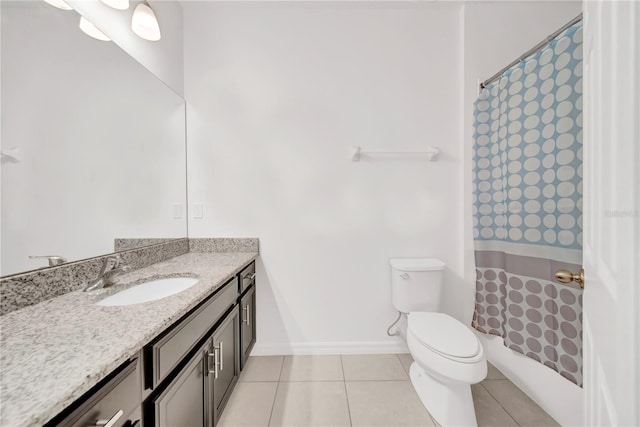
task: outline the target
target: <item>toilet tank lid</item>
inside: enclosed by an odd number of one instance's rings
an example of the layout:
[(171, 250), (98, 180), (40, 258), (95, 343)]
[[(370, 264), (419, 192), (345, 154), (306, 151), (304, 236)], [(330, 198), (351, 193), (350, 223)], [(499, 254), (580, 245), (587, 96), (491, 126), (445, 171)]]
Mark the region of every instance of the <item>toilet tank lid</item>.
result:
[(436, 258), (395, 258), (389, 260), (392, 267), (398, 270), (403, 271), (436, 271), (443, 270), (445, 266), (444, 262)]

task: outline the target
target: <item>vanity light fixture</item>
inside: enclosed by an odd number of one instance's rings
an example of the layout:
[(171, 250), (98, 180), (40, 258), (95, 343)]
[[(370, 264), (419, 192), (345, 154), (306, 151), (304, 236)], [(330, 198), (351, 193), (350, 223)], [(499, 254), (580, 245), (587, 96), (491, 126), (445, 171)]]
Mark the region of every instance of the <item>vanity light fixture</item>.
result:
[(146, 1), (144, 1), (137, 5), (134, 11), (131, 25), (133, 32), (143, 39), (151, 41), (158, 41), (161, 37), (158, 21), (153, 11)]
[(122, 10), (127, 10), (129, 7), (129, 0), (101, 0), (102, 3), (115, 9)]
[(43, 0), (50, 5), (63, 10), (72, 10), (73, 8), (67, 4), (64, 0)]
[(82, 16), (81, 15), (80, 20), (79, 27), (83, 32), (91, 37), (101, 41), (110, 41), (110, 39), (93, 24)]

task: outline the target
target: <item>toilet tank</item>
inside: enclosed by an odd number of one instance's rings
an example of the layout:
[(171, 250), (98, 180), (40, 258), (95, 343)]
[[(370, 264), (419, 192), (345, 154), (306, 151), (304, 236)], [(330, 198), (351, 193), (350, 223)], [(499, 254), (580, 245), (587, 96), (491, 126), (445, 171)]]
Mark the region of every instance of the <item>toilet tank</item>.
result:
[(442, 275), (445, 265), (441, 260), (434, 258), (396, 258), (390, 260), (392, 279), (392, 303), (397, 310), (404, 313), (408, 313), (420, 311), (439, 312), (442, 286)]

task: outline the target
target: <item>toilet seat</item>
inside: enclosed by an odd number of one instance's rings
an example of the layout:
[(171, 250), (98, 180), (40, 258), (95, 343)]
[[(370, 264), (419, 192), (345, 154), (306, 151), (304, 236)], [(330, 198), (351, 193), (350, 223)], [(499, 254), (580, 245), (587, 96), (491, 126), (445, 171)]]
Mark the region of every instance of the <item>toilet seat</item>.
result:
[(484, 356), (480, 342), (472, 332), (461, 323), (452, 317), (443, 313), (433, 312), (415, 312), (408, 315), (408, 330), (418, 343), (440, 356), (453, 361), (461, 363), (475, 363), (484, 358)]
[(486, 358), (481, 346), (479, 352), (476, 356), (467, 358), (458, 358), (435, 351), (420, 341), (411, 330), (407, 330), (407, 343), (411, 354), (415, 361), (421, 368), (439, 381), (447, 383), (454, 383), (473, 384), (481, 381), (486, 377), (487, 371)]

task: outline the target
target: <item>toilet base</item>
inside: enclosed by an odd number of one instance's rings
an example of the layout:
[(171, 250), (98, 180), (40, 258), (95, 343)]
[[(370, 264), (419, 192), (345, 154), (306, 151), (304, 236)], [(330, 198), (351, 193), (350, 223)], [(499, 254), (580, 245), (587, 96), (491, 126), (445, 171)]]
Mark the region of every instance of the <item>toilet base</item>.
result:
[(477, 427), (477, 422), (471, 392), (470, 384), (454, 382), (449, 383), (442, 382), (424, 371), (416, 362), (413, 362), (410, 368), (410, 377), (413, 385), (424, 406), (438, 423), (443, 427)]

